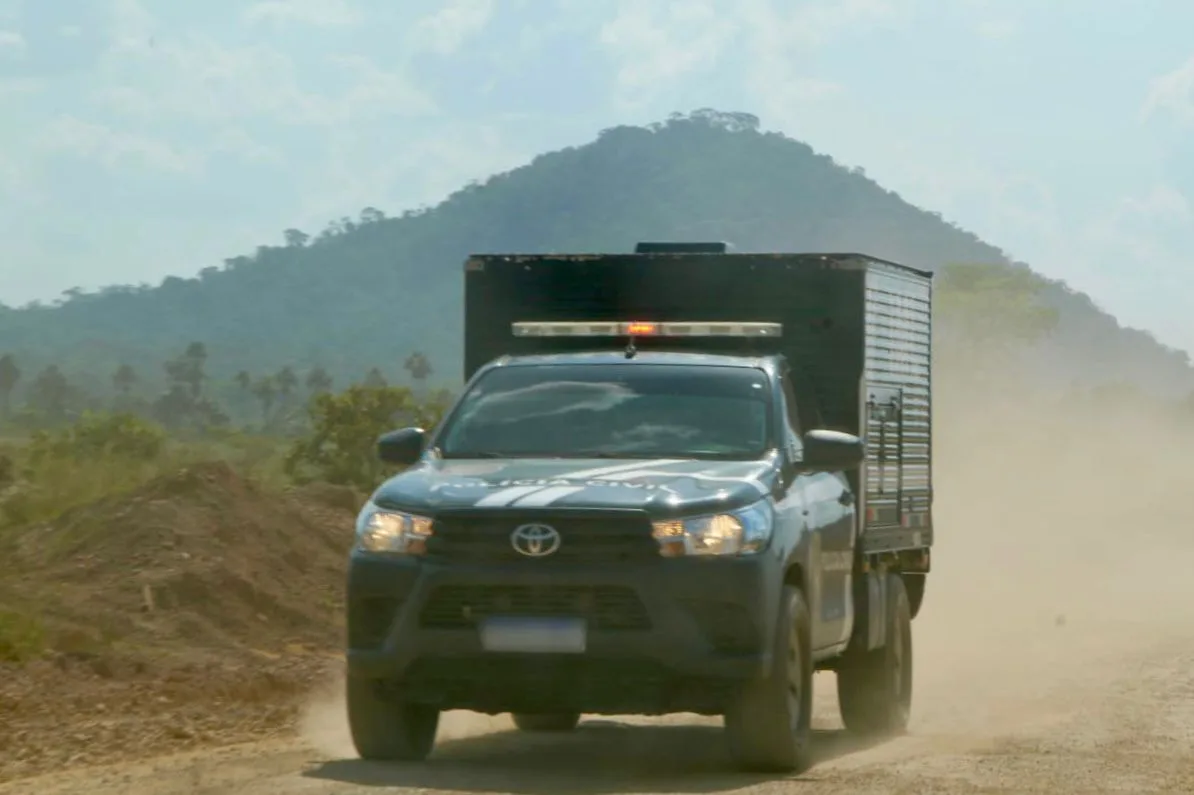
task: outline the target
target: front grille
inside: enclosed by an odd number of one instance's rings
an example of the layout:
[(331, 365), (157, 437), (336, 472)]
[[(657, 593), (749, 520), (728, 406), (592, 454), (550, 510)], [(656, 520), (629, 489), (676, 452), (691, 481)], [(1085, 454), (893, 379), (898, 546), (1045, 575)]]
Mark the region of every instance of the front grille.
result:
[(426, 628), (451, 629), (473, 627), (480, 618), (493, 615), (504, 615), (536, 617), (584, 617), (591, 628), (599, 630), (645, 630), (651, 626), (644, 606), (633, 589), (613, 586), (551, 585), (541, 586), (517, 585), (453, 585), (437, 587), (433, 590), (420, 614), (421, 625)]
[[(558, 563), (611, 563), (660, 559), (658, 545), (652, 536), (652, 528), (646, 517), (638, 513), (600, 514), (521, 514), (504, 512), (500, 515), (486, 514), (448, 513), (436, 517), (433, 533), (427, 544), (427, 555), (435, 559), (458, 562), (522, 562), (539, 565)], [(559, 547), (554, 553), (541, 557), (529, 557), (519, 553), (513, 546), (512, 535), (516, 528), (526, 523), (545, 524), (557, 529), (561, 538)]]

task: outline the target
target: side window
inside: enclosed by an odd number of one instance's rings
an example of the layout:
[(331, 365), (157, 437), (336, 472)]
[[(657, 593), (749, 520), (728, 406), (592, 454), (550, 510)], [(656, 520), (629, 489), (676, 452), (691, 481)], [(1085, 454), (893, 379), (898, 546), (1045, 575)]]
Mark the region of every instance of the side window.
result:
[(797, 400), (789, 377), (785, 374), (781, 378), (781, 384), (784, 406), (785, 420), (785, 442), (789, 455), (793, 461), (801, 461), (803, 457), (802, 431)]

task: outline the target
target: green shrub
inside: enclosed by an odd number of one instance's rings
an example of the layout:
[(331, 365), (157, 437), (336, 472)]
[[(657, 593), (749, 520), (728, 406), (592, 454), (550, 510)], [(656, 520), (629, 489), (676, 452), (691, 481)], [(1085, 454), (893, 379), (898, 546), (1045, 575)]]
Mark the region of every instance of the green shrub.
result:
[(50, 520), (79, 505), (136, 487), (160, 472), (168, 440), (165, 431), (158, 426), (129, 414), (102, 414), (86, 413), (75, 424), (55, 431), (36, 431), (19, 455), (16, 482), (0, 503), (0, 524), (17, 525)]
[(313, 399), (309, 409), (311, 431), (309, 436), (296, 442), (285, 462), (286, 472), (296, 481), (303, 482), (315, 479), (338, 485), (349, 485), (371, 492), (391, 468), (379, 460), (376, 454), (376, 441), (382, 433), (406, 425), (430, 428), (438, 423), (450, 401), (449, 393), (439, 392), (420, 402), (408, 388), (376, 385), (355, 385), (338, 394), (322, 394)]
[(38, 431), (33, 435), (28, 450), (30, 464), (35, 467), (48, 460), (67, 459), (78, 461), (89, 461), (105, 459), (118, 459), (131, 462), (146, 462), (155, 460), (161, 455), (167, 440), (167, 434), (161, 427), (131, 414), (106, 414), (85, 412), (76, 423), (56, 432)]

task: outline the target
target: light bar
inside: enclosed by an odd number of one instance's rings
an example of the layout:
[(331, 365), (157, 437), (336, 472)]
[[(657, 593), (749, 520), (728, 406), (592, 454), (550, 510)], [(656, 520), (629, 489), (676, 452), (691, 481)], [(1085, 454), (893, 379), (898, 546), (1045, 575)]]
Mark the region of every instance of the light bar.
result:
[(618, 322), (516, 322), (512, 324), (513, 336), (524, 337), (540, 336), (569, 337), (633, 337), (652, 336), (675, 337), (779, 337), (782, 333), (782, 324), (765, 322), (660, 322), (642, 321)]

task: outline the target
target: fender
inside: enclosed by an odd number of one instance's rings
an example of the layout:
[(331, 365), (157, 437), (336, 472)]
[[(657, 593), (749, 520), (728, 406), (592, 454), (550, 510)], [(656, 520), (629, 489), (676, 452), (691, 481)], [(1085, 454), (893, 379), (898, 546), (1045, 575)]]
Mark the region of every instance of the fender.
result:
[(776, 548), (781, 560), (784, 583), (796, 585), (801, 588), (813, 620), (820, 615), (821, 574), (820, 557), (820, 538), (810, 525), (810, 506), (801, 486), (796, 482), (785, 487), (779, 486), (787, 492), (775, 501), (776, 525), (774, 538), (780, 542)]

